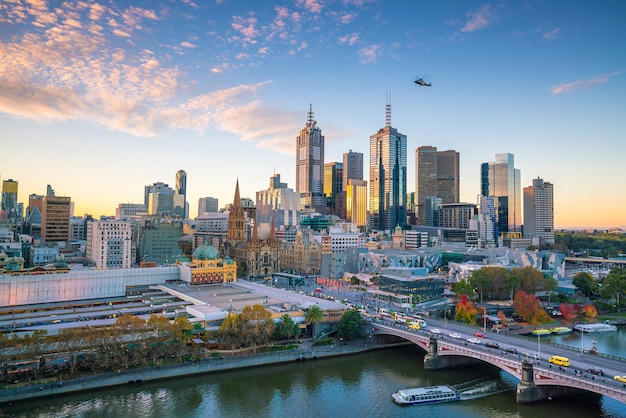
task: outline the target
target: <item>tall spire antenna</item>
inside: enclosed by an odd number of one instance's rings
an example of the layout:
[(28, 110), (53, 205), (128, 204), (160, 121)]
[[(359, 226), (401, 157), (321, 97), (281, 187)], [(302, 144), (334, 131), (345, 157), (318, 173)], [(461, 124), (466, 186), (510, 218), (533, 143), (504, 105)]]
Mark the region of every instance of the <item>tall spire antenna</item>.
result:
[(312, 104), (310, 104), (310, 109), (308, 113), (308, 117), (307, 126), (310, 126), (308, 127), (315, 125), (316, 121), (312, 118), (314, 117), (312, 109)]
[(389, 92), (387, 92), (386, 103), (386, 127), (391, 127), (391, 105), (390, 101), (391, 93)]

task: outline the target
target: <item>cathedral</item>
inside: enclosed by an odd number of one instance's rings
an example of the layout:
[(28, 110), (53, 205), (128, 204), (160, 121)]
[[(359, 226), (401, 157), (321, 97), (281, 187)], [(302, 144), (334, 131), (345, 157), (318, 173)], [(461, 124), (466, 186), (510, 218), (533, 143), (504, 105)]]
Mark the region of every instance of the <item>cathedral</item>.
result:
[(238, 263), (242, 264), (241, 274), (253, 277), (271, 277), (272, 273), (280, 271), (279, 256), (279, 251), (280, 243), (276, 238), (273, 220), (270, 229), (269, 237), (266, 239), (260, 239), (256, 222), (253, 221), (254, 225), (252, 231), (251, 238), (247, 241), (245, 212), (242, 207), (239, 189), (239, 184), (237, 180), (234, 198), (228, 220), (228, 239), (223, 243), (222, 253), (235, 259)]

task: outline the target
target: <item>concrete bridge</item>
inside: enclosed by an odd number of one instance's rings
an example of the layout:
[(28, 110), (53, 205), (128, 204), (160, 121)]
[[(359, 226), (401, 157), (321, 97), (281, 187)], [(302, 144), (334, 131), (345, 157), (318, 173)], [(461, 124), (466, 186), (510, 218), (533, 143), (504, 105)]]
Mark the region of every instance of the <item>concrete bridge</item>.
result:
[(463, 339), (453, 339), (448, 337), (431, 334), (426, 331), (418, 331), (410, 330), (404, 327), (387, 325), (379, 323), (370, 323), (369, 332), (373, 335), (392, 335), (402, 338), (415, 344), (425, 351), (424, 370), (436, 370), (445, 368), (466, 366), (482, 362), (492, 364), (519, 379), (516, 399), (518, 403), (531, 403), (574, 395), (584, 391), (594, 392), (626, 403), (626, 385), (616, 382), (610, 377), (603, 378), (599, 376), (594, 376), (587, 373), (578, 375), (572, 370), (551, 365), (545, 361), (533, 361), (520, 355), (507, 353), (499, 349), (490, 349), (484, 346), (470, 343)]

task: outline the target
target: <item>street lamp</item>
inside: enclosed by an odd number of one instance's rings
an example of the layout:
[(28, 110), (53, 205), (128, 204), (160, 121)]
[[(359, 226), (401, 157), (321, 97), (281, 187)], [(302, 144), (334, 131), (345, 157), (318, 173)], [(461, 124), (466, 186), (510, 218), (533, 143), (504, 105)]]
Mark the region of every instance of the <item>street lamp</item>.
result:
[(539, 356), (541, 352), (540, 351), (540, 340), (541, 336), (538, 332), (537, 336), (538, 340), (538, 354)]
[(486, 307), (484, 306), (482, 306), (484, 312), (483, 319), (484, 324), (483, 325), (483, 332), (486, 333), (486, 322), (487, 318), (486, 311)]

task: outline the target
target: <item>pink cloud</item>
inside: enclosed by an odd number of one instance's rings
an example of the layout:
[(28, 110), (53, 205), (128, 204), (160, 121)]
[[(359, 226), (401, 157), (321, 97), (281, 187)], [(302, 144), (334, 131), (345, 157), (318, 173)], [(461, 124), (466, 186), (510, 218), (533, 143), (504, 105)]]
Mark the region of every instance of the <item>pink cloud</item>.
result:
[(586, 80), (579, 80), (572, 82), (562, 84), (552, 87), (547, 90), (551, 92), (551, 95), (556, 95), (563, 94), (575, 91), (583, 90), (598, 84), (602, 84), (608, 82), (610, 78), (616, 75), (620, 74), (620, 72), (615, 72)]
[(382, 55), (382, 45), (370, 45), (359, 50), (358, 54), (360, 58), (359, 61), (362, 64), (371, 63), (376, 62), (378, 58)]
[(478, 30), (483, 29), (491, 24), (494, 16), (491, 10), (491, 6), (486, 5), (476, 12), (466, 14), (468, 15), (468, 20), (465, 25), (461, 30), (463, 32), (472, 32)]
[(322, 2), (318, 0), (297, 0), (297, 3), (303, 7), (303, 8), (312, 13), (319, 13), (322, 11), (323, 7)]
[(560, 28), (557, 28), (553, 30), (546, 33), (542, 36), (542, 40), (553, 40), (557, 38), (561, 30)]
[(357, 43), (359, 39), (359, 35), (356, 33), (351, 33), (353, 34), (348, 34), (343, 36), (338, 39), (339, 44), (347, 44), (352, 46), (353, 45)]

